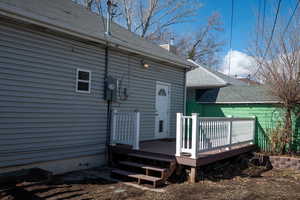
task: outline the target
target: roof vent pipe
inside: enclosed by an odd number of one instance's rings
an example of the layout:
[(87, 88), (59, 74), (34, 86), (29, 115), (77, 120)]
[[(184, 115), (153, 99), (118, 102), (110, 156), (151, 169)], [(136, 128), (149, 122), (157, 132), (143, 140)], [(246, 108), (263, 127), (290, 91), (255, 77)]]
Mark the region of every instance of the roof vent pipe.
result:
[(111, 26), (112, 14), (112, 10), (113, 2), (112, 4), (111, 0), (108, 0), (107, 3), (107, 13), (106, 26), (106, 30), (105, 34), (110, 36), (111, 34)]
[(171, 37), (170, 41), (170, 45), (173, 46), (174, 46), (174, 39), (175, 41), (174, 37)]

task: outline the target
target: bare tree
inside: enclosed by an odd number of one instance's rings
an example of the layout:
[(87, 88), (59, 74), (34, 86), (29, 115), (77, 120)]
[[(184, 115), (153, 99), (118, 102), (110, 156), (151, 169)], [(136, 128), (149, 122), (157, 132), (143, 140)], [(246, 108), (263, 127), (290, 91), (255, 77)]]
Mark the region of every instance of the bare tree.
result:
[[(202, 5), (199, 0), (115, 0), (113, 1), (117, 6), (117, 11), (115, 13), (114, 21), (123, 26), (127, 28), (128, 30), (148, 39), (153, 40), (159, 38), (161, 38), (162, 34), (172, 26), (176, 24), (190, 22), (194, 20), (197, 15), (199, 9)], [(78, 3), (84, 4), (87, 8), (103, 16), (106, 12), (106, 0), (72, 0)]]
[(92, 6), (95, 0), (73, 0), (75, 3), (80, 4), (87, 8), (87, 9), (92, 10)]
[(180, 39), (176, 44), (179, 52), (183, 55), (189, 59), (199, 62), (201, 64), (211, 67), (216, 66), (220, 60), (217, 54), (221, 51), (222, 47), (225, 43), (219, 39), (223, 30), (223, 24), (220, 17), (219, 13), (213, 13), (208, 19), (206, 24), (202, 25), (198, 29), (198, 31), (191, 36), (185, 36)]
[(128, 29), (138, 34), (142, 37), (154, 38), (153, 34), (154, 35), (158, 35), (171, 26), (176, 24), (188, 22), (192, 21), (193, 17), (197, 16), (197, 13), (202, 4), (197, 0), (121, 0), (123, 4), (122, 15), (125, 20), (126, 18), (126, 25)]
[[(181, 23), (191, 22), (196, 18), (194, 18), (202, 5), (199, 0), (114, 0), (113, 2), (118, 5), (114, 12), (114, 21), (124, 26), (130, 31), (135, 33), (147, 39), (157, 42), (157, 43), (168, 42), (176, 35), (169, 29), (174, 25)], [(206, 23), (199, 26), (198, 30), (194, 33), (190, 34), (184, 33), (183, 37), (178, 37), (175, 44), (179, 53), (185, 57), (196, 61), (204, 65), (211, 66), (217, 66), (220, 60), (218, 54), (221, 50), (224, 42), (219, 39), (220, 35), (223, 31), (223, 25), (219, 13), (213, 13), (208, 19)], [(106, 0), (73, 0), (84, 5), (89, 9), (99, 14), (104, 21), (103, 16), (106, 15)]]
[[(280, 129), (280, 134), (278, 134), (278, 130), (276, 130), (276, 139), (277, 143), (276, 148), (280, 153), (286, 153), (292, 150), (290, 147), (293, 141), (293, 116), (299, 117), (300, 93), (300, 22), (299, 17), (295, 16), (292, 24), (288, 27), (286, 26), (288, 22), (282, 19), (281, 24), (277, 24), (275, 31), (273, 32), (271, 26), (268, 30), (268, 26), (263, 27), (264, 33), (258, 35), (264, 35), (255, 41), (251, 52), (259, 67), (255, 74), (257, 78), (263, 81), (268, 88), (271, 94), (279, 99), (280, 104), (284, 111), (282, 124), (284, 125)], [(262, 29), (258, 27), (257, 31), (261, 31)]]

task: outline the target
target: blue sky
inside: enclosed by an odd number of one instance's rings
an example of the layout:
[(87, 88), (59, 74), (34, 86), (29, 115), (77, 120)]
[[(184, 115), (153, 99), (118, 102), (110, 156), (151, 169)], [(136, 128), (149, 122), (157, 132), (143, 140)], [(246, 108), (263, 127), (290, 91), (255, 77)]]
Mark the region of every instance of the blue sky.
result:
[[(255, 37), (254, 30), (257, 18), (257, 15), (259, 7), (259, 2), (261, 2), (261, 11), (263, 7), (263, 0), (234, 0), (234, 16), (233, 29), (232, 50), (247, 53), (247, 49), (249, 44)], [(184, 30), (188, 29), (192, 31), (195, 31), (197, 27), (197, 24), (205, 23), (208, 17), (215, 11), (219, 12), (222, 18), (224, 24), (225, 32), (221, 37), (226, 43), (221, 54), (221, 58), (227, 55), (229, 51), (230, 26), (231, 14), (231, 0), (201, 0), (204, 5), (199, 11), (199, 15), (196, 22), (191, 23), (182, 25), (177, 25), (174, 30), (179, 34)], [(280, 12), (280, 17), (289, 17), (291, 13), (291, 9), (293, 9), (296, 4), (296, 0), (282, 0)], [(274, 11), (277, 4), (278, 0), (266, 0), (266, 13), (265, 11), (266, 18), (274, 17)]]
[[(234, 0), (234, 13), (233, 32), (232, 49), (241, 51), (245, 51), (247, 47), (249, 42), (253, 39), (254, 27), (257, 19), (256, 17), (259, 7), (259, 2), (261, 2), (261, 11), (262, 9), (264, 0)], [(206, 19), (215, 11), (219, 12), (221, 15), (225, 30), (224, 36), (224, 40), (227, 41), (227, 45), (224, 48), (224, 55), (229, 49), (230, 28), (231, 12), (231, 0), (203, 0), (201, 1), (204, 5), (199, 11), (199, 15), (197, 18), (197, 22), (181, 25), (176, 26), (176, 32), (180, 33), (182, 28), (186, 27), (192, 30), (196, 30), (198, 24), (205, 23)], [(290, 8), (294, 8), (297, 0), (282, 0), (280, 15), (290, 15)], [(277, 4), (278, 0), (266, 0), (266, 18), (275, 15), (272, 11)]]

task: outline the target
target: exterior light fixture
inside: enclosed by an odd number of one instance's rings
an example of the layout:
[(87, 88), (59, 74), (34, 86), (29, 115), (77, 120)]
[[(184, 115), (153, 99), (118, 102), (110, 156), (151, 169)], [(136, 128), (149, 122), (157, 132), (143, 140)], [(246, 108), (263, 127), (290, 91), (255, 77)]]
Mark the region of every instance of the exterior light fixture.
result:
[(141, 63), (144, 68), (148, 69), (150, 66), (150, 65), (143, 60), (142, 59)]

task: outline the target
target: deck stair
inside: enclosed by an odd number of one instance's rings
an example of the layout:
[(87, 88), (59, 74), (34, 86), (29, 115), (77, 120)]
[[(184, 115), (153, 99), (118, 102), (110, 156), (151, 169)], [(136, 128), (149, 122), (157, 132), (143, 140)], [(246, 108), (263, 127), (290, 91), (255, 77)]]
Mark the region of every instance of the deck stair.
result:
[(127, 152), (120, 149), (115, 148), (112, 154), (114, 162), (112, 172), (111, 170), (111, 175), (115, 177), (124, 177), (136, 180), (138, 184), (144, 183), (152, 183), (153, 187), (157, 187), (165, 183), (168, 178), (172, 175), (176, 168), (176, 159), (153, 153), (138, 152), (130, 151)]

